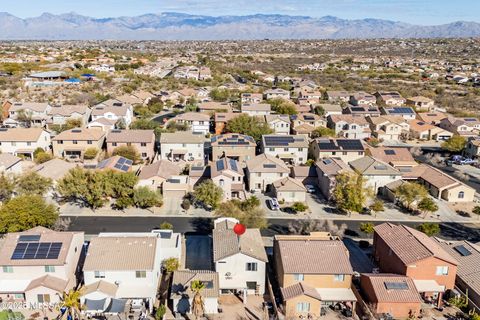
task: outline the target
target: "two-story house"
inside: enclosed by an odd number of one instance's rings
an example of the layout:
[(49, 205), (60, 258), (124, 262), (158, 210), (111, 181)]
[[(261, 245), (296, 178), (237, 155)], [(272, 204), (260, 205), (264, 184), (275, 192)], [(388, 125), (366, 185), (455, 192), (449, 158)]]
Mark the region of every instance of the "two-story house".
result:
[(271, 114), (265, 116), (265, 121), (274, 132), (275, 134), (280, 135), (286, 135), (290, 134), (290, 128), (291, 126), (290, 119), (289, 115)]
[(308, 141), (306, 136), (284, 135), (263, 135), (261, 145), (262, 153), (276, 157), (282, 160), (287, 163), (298, 165), (303, 163), (307, 160), (308, 156)]
[(253, 192), (254, 191), (265, 192), (271, 190), (273, 182), (288, 176), (290, 172), (289, 167), (285, 163), (285, 162), (273, 156), (263, 153), (247, 161), (246, 173), (249, 190)]
[(261, 234), (259, 229), (248, 228), (243, 235), (238, 236), (234, 233), (233, 228), (239, 221), (233, 218), (219, 218), (214, 221), (213, 238), (213, 259), (215, 266), (215, 270), (219, 276), (219, 284), (220, 292), (224, 294), (234, 293), (238, 293), (246, 295), (263, 295), (265, 292), (266, 264), (268, 261)]
[(341, 137), (353, 139), (365, 139), (371, 137), (371, 130), (367, 121), (364, 116), (355, 116), (347, 114), (340, 115), (331, 115), (327, 117), (327, 123), (328, 127), (335, 130), (335, 134)]
[(353, 271), (349, 258), (349, 253), (342, 241), (323, 232), (317, 232), (307, 235), (275, 236), (273, 250), (275, 269), (282, 296), (284, 314), (288, 318), (316, 318), (325, 313), (323, 309), (331, 306), (340, 305), (353, 312), (357, 300), (351, 288)]
[(410, 277), (413, 281), (418, 292), (427, 300), (436, 301), (440, 305), (442, 293), (449, 289), (453, 289), (455, 285), (455, 279), (458, 262), (449, 254), (436, 242), (423, 233), (409, 227), (402, 225), (397, 225), (390, 223), (383, 223), (375, 227), (373, 243), (373, 257), (381, 272), (398, 274)]
[(233, 159), (224, 157), (220, 159), (213, 162), (211, 166), (211, 178), (213, 182), (223, 190), (223, 198), (225, 201), (230, 200), (234, 198), (239, 199), (245, 199), (246, 196), (245, 191), (244, 178), (244, 174), (243, 170), (238, 161)]
[(77, 286), (77, 276), (81, 275), (78, 266), (80, 258), (83, 252), (84, 232), (56, 232), (40, 226), (26, 231), (6, 234), (0, 252), (0, 299), (4, 302), (22, 302), (35, 306), (41, 310), (42, 306), (49, 307), (60, 302), (64, 292), (67, 292)]
[(372, 188), (375, 193), (383, 194), (383, 187), (388, 184), (401, 179), (403, 174), (400, 171), (386, 163), (378, 160), (370, 156), (365, 156), (349, 163), (353, 170), (364, 177), (366, 187)]
[(406, 120), (402, 117), (398, 116), (392, 116), (384, 115), (386, 116), (370, 117), (365, 118), (369, 124), (372, 135), (376, 138), (380, 140), (399, 140), (404, 139), (405, 141), (409, 134), (410, 126)]
[(154, 158), (155, 154), (155, 135), (153, 130), (112, 130), (107, 134), (106, 139), (107, 154), (113, 154), (114, 150), (119, 147), (124, 146), (133, 146), (137, 151), (142, 160), (149, 160)]
[(311, 144), (310, 148), (315, 160), (317, 161), (324, 158), (340, 158), (343, 162), (348, 163), (357, 159), (362, 158), (365, 154), (365, 146), (362, 140), (356, 139), (335, 139), (319, 138), (314, 140)]
[(64, 131), (59, 134), (52, 139), (52, 147), (54, 156), (62, 158), (83, 159), (84, 154), (87, 149), (92, 148), (99, 150), (101, 150), (105, 141), (105, 133), (101, 130), (85, 128), (77, 128)]
[(292, 130), (294, 134), (302, 134), (310, 136), (311, 132), (320, 127), (327, 127), (327, 122), (321, 117), (313, 113), (299, 113), (301, 114), (291, 116), (292, 122)]
[(345, 173), (349, 173), (353, 172), (348, 165), (338, 158), (325, 158), (317, 161), (315, 167), (317, 173), (317, 177), (318, 181), (317, 184), (321, 192), (326, 199), (331, 200), (333, 199), (333, 192), (335, 188), (336, 184), (336, 178), (338, 174)]
[(406, 105), (414, 107), (416, 111), (432, 111), (434, 108), (434, 100), (431, 99), (426, 97), (420, 96), (417, 96), (413, 97), (407, 98)]
[(266, 103), (263, 103), (253, 104), (246, 103), (241, 105), (241, 112), (249, 115), (250, 116), (262, 116), (269, 115), (271, 112), (271, 105)]
[(133, 109), (132, 105), (124, 103), (118, 100), (114, 99), (110, 99), (96, 105), (92, 108), (91, 117), (92, 123), (102, 118), (109, 120), (118, 122), (119, 121), (123, 122), (124, 126), (127, 127), (129, 126), (133, 119)]
[(4, 124), (14, 126), (20, 125), (26, 127), (45, 127), (49, 116), (48, 114), (52, 107), (49, 103), (20, 102), (13, 102), (9, 109), (9, 118), (4, 121)]
[(255, 157), (256, 145), (255, 140), (251, 137), (246, 135), (234, 133), (221, 134), (223, 135), (214, 136), (211, 138), (212, 160), (215, 161), (222, 158), (228, 158), (233, 159), (239, 161), (242, 166), (245, 162)]
[(393, 106), (402, 106), (406, 103), (406, 99), (401, 96), (399, 92), (393, 91), (388, 92), (380, 91), (379, 91), (374, 94), (377, 100), (377, 104), (390, 107)]
[(87, 124), (91, 114), (91, 110), (87, 105), (80, 104), (76, 105), (53, 105), (47, 114), (52, 118), (47, 121), (47, 125), (63, 125), (68, 121), (66, 120), (72, 119), (81, 120), (83, 126)]
[(480, 131), (480, 120), (473, 118), (462, 118), (448, 117), (443, 119), (439, 122), (438, 126), (443, 129), (458, 135), (466, 137), (475, 137), (479, 135)]
[(189, 130), (193, 133), (200, 133), (205, 134), (209, 133), (210, 129), (210, 117), (208, 114), (195, 112), (185, 112), (187, 113), (180, 114), (168, 121), (171, 122), (175, 122), (179, 124), (183, 124), (188, 126)]
[(241, 104), (256, 104), (261, 103), (263, 99), (263, 95), (260, 93), (242, 93), (240, 99), (241, 97)]
[(50, 134), (42, 128), (0, 128), (0, 152), (12, 154), (16, 156), (21, 155), (33, 160), (33, 154), (36, 149), (40, 148), (46, 151), (50, 150), (51, 141)]
[(197, 161), (205, 162), (204, 149), (205, 138), (203, 134), (196, 134), (189, 132), (176, 132), (174, 133), (162, 133), (160, 140), (160, 158), (172, 161), (173, 162), (186, 161), (190, 162)]
[(342, 103), (348, 103), (350, 99), (351, 93), (346, 91), (327, 91), (325, 95), (327, 100), (331, 102)]
[(411, 120), (415, 119), (417, 115), (413, 108), (411, 107), (402, 107), (396, 106), (394, 107), (382, 107), (380, 110), (382, 114), (387, 115), (394, 116), (398, 116), (402, 117), (406, 120)]
[(354, 106), (372, 106), (376, 104), (377, 98), (373, 95), (369, 94), (365, 92), (357, 92), (350, 95), (350, 97), (349, 102)]
[[(175, 258), (180, 259), (182, 250), (182, 242), (181, 235), (170, 230), (155, 230), (150, 233), (101, 233), (97, 236), (91, 238), (87, 251), (83, 271), (85, 285), (82, 291), (81, 301), (86, 307), (84, 312), (108, 312), (108, 305), (100, 304), (103, 299), (116, 299), (120, 305), (130, 299), (133, 306), (144, 307), (152, 312), (157, 295), (157, 291), (161, 274), (162, 262), (168, 258)], [(97, 306), (102, 305), (102, 311), (88, 306)]]
[(286, 100), (290, 99), (290, 92), (286, 90), (279, 88), (277, 88), (275, 89), (266, 90), (264, 93), (264, 96), (267, 101), (268, 100), (277, 98), (281, 98)]

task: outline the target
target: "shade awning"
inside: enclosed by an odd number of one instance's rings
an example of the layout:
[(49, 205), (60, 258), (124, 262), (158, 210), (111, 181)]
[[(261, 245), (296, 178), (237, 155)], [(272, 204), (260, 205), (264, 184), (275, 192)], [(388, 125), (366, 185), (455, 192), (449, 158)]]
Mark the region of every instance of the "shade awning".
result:
[(102, 299), (98, 300), (85, 299), (85, 303), (84, 304), (86, 307), (86, 311), (97, 312), (102, 312), (106, 309), (107, 305), (107, 298)]
[(291, 159), (295, 158), (295, 155), (291, 154), (279, 154), (278, 157), (280, 158), (287, 159)]
[(445, 287), (441, 285), (440, 285), (434, 280), (413, 280), (416, 287), (417, 291), (421, 293), (424, 292), (443, 292), (445, 291)]
[(336, 301), (340, 302), (353, 301), (357, 301), (357, 300), (353, 292), (350, 288), (316, 288), (316, 290), (319, 294), (321, 298), (322, 301)]
[(107, 313), (113, 313), (117, 314), (120, 313), (124, 313), (126, 310), (126, 306), (127, 300), (123, 299), (111, 299), (110, 303), (104, 312)]
[(5, 293), (9, 294), (10, 293), (23, 293), (28, 286), (30, 282), (30, 280), (0, 280), (0, 293)]

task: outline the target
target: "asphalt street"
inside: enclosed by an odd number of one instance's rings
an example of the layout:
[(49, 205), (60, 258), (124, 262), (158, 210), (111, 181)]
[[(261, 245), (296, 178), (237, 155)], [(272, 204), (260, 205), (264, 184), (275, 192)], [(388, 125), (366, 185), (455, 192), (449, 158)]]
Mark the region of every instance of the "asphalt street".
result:
[[(212, 219), (208, 218), (181, 217), (111, 217), (77, 216), (79, 217), (69, 217), (70, 221), (69, 231), (83, 231), (88, 235), (93, 235), (103, 232), (148, 232), (158, 227), (162, 222), (170, 222), (176, 232), (195, 234), (210, 234), (212, 226)], [(441, 232), (438, 236), (447, 240), (468, 240), (475, 243), (480, 242), (480, 230), (477, 226), (470, 224), (448, 223), (440, 223)], [(295, 220), (289, 219), (268, 219), (269, 227), (261, 232), (263, 236), (272, 236), (276, 234), (284, 234), (288, 233), (288, 226)], [(333, 220), (336, 225), (347, 224), (347, 229), (344, 235), (354, 237), (366, 237), (360, 230), (361, 221), (343, 220)], [(414, 222), (401, 222), (411, 227), (415, 227), (420, 223)], [(380, 224), (377, 220), (374, 224)]]

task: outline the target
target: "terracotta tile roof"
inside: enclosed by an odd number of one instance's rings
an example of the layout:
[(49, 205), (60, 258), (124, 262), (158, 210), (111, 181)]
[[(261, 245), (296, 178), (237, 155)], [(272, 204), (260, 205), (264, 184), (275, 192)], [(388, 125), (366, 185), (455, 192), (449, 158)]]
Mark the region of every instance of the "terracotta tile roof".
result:
[(252, 147), (256, 146), (255, 140), (251, 136), (235, 133), (229, 133), (213, 136), (212, 135), (211, 142), (211, 146), (214, 147), (232, 146), (239, 147)]
[(353, 172), (349, 166), (340, 159), (338, 158), (325, 158), (316, 162), (316, 165), (320, 171), (328, 176), (336, 175), (340, 173), (345, 171), (348, 172)]
[(242, 114), (241, 113), (237, 113), (229, 112), (231, 113), (220, 112), (216, 112), (214, 116), (214, 121), (217, 122), (227, 122), (232, 119)]
[(311, 287), (306, 284), (302, 282), (300, 282), (281, 289), (282, 296), (285, 301), (289, 300), (293, 298), (305, 295), (306, 296), (316, 299), (321, 300), (320, 294), (319, 293), (315, 288)]
[(402, 262), (407, 265), (432, 257), (440, 259), (458, 266), (458, 262), (437, 243), (426, 235), (424, 233), (403, 225), (396, 225), (389, 223), (383, 223), (375, 227), (375, 232), (389, 247)]
[(369, 146), (368, 150), (372, 156), (372, 157), (387, 163), (392, 164), (393, 162), (398, 163), (409, 163), (415, 165), (417, 165), (409, 149), (408, 148), (394, 147), (378, 147), (374, 148)]
[(353, 270), (350, 263), (348, 251), (344, 244), (339, 240), (315, 240), (311, 239), (297, 240), (289, 240), (282, 237), (278, 242), (279, 253), (284, 272), (288, 274), (298, 273), (309, 274), (353, 274)]
[(111, 297), (115, 297), (116, 293), (118, 289), (118, 286), (116, 285), (103, 280), (101, 280), (90, 284), (83, 287), (82, 291), (81, 291), (83, 296), (84, 296), (90, 293), (97, 292), (101, 292)]
[(59, 134), (52, 139), (53, 141), (66, 140), (64, 141), (77, 140), (84, 141), (88, 140), (97, 141), (103, 138), (105, 135), (104, 131), (94, 129), (86, 128), (77, 128), (64, 131)]
[[(374, 296), (374, 302), (397, 303), (421, 303), (422, 300), (418, 292), (412, 279), (406, 276), (391, 274), (362, 274), (362, 280), (366, 280), (372, 287)], [(391, 289), (386, 287), (391, 283), (404, 285), (407, 289)]]
[(25, 291), (29, 291), (36, 288), (40, 287), (44, 287), (49, 288), (56, 291), (60, 293), (64, 292), (66, 288), (68, 283), (67, 281), (51, 275), (45, 275), (43, 276), (38, 278), (31, 281), (27, 288), (26, 287)]
[(132, 270), (153, 270), (154, 266), (157, 242), (157, 237), (144, 237), (126, 236), (124, 237), (98, 236), (92, 238), (88, 250), (84, 266), (84, 271), (100, 271), (107, 270), (111, 271)]
[(162, 133), (160, 137), (160, 144), (177, 144), (181, 143), (190, 144), (200, 144), (205, 142), (205, 138), (204, 135), (200, 134), (196, 134), (189, 132), (185, 132), (181, 131), (183, 132), (167, 133)]
[(30, 110), (32, 111), (42, 113), (40, 112), (45, 112), (49, 105), (48, 103), (44, 103), (24, 102), (14, 102), (9, 110), (9, 111)]
[(416, 119), (408, 122), (410, 129), (411, 130), (415, 132), (422, 132), (430, 130), (437, 128), (436, 126), (432, 125), (422, 121)]
[(268, 261), (263, 242), (259, 229), (254, 229), (248, 228), (242, 236), (238, 237), (233, 230), (233, 224), (226, 220), (216, 224), (213, 233), (213, 256), (215, 262), (239, 253), (255, 258), (261, 261), (267, 262)]
[(329, 115), (329, 117), (333, 123), (344, 122), (346, 122), (350, 124), (355, 123), (353, 124), (363, 125), (367, 125), (368, 123), (365, 117), (361, 116), (357, 116), (349, 114), (343, 114), (339, 115), (335, 114), (333, 115)]
[(153, 143), (155, 140), (154, 130), (113, 130), (108, 133), (106, 140), (107, 143), (117, 142), (122, 143)]
[(148, 165), (143, 167), (139, 175), (139, 179), (148, 179), (154, 177), (161, 177), (167, 179), (175, 175), (179, 175), (181, 172), (181, 168), (175, 164), (170, 161), (166, 160), (160, 160)]
[(0, 130), (0, 142), (37, 142), (41, 135), (44, 130), (41, 128), (6, 128)]
[(281, 179), (277, 180), (272, 184), (277, 191), (306, 191), (306, 189), (302, 182), (299, 181), (290, 177), (286, 177)]
[(210, 119), (210, 115), (204, 113), (194, 112), (185, 112), (187, 113), (180, 114), (170, 120), (176, 121), (174, 120), (189, 121), (207, 121), (207, 123)]
[(53, 116), (63, 116), (67, 117), (70, 116), (75, 113), (82, 114), (86, 114), (89, 110), (89, 109), (87, 105), (61, 105), (57, 106), (54, 106), (49, 110), (47, 114)]
[(366, 156), (350, 162), (350, 166), (356, 171), (363, 175), (370, 175), (387, 176), (385, 175), (394, 176), (401, 176), (400, 170), (399, 171), (388, 164), (375, 159), (374, 157)]
[(171, 287), (171, 293), (170, 298), (182, 297), (185, 294), (191, 298), (194, 296), (194, 292), (191, 289), (191, 283), (196, 280), (199, 280), (205, 284), (205, 287), (202, 291), (202, 296), (207, 298), (219, 296), (219, 284), (218, 273), (213, 271), (201, 270), (189, 271), (191, 270), (179, 270), (174, 272)]

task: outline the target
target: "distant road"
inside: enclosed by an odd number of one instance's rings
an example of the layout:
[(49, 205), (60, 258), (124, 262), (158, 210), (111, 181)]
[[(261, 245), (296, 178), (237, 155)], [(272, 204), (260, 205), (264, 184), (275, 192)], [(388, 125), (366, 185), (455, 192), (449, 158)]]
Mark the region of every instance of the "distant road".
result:
[[(206, 234), (210, 233), (212, 220), (208, 218), (181, 217), (101, 217), (87, 216), (83, 217), (70, 217), (71, 221), (69, 230), (76, 231), (83, 231), (88, 235), (95, 235), (101, 232), (148, 232), (157, 227), (163, 222), (168, 222), (172, 224), (175, 231), (183, 233), (191, 233)], [(468, 240), (475, 243), (480, 242), (480, 230), (479, 225), (454, 223), (441, 223), (441, 234), (438, 236), (448, 240)], [(288, 233), (288, 226), (295, 220), (289, 219), (269, 219), (269, 228), (262, 231), (262, 235), (269, 236)], [(334, 220), (335, 224), (340, 225), (344, 223), (347, 225), (346, 236), (361, 237), (365, 236), (360, 230), (361, 221), (343, 220)], [(401, 222), (409, 227), (415, 227), (420, 223), (416, 222)], [(373, 222), (376, 224), (382, 223), (380, 222)]]

